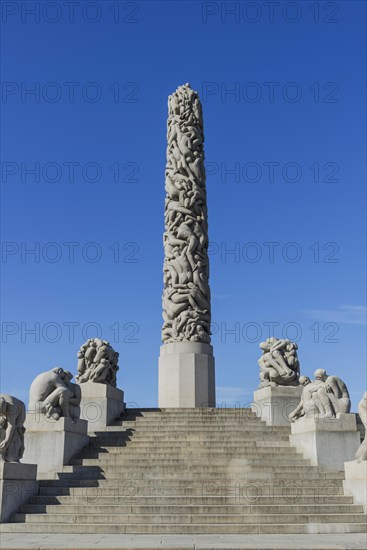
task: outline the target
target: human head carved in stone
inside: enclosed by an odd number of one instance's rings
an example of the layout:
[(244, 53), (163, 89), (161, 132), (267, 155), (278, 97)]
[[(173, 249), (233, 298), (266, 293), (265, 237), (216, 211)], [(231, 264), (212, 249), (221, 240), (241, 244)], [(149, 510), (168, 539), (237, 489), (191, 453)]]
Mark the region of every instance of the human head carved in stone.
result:
[(328, 378), (328, 376), (325, 369), (317, 369), (316, 371), (315, 369), (314, 375), (317, 380), (321, 380), (324, 381)]

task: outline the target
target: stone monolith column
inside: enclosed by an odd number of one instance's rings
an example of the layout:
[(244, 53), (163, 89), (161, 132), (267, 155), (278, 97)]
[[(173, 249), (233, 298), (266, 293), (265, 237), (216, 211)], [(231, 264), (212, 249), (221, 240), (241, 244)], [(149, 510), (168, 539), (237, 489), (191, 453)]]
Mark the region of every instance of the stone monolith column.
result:
[(211, 316), (209, 276), (207, 209), (203, 144), (204, 140), (201, 104), (197, 93), (192, 90), (188, 83), (177, 89), (168, 99), (167, 157), (165, 186), (166, 190), (165, 208), (164, 261), (163, 319), (162, 340), (159, 362), (159, 408), (198, 407), (215, 406), (215, 379), (213, 350), (210, 344), (210, 328)]

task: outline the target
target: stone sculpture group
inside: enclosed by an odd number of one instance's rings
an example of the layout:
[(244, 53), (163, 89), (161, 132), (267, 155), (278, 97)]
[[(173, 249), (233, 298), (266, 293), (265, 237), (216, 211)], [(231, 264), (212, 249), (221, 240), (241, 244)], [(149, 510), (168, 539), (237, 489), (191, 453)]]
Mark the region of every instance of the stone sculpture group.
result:
[[(162, 381), (163, 407), (180, 407), (215, 406), (214, 361), (210, 333), (211, 314), (209, 281), (208, 230), (204, 158), (204, 140), (202, 110), (198, 94), (187, 83), (177, 89), (168, 99), (167, 160), (165, 178), (165, 196), (164, 267), (162, 349), (160, 377)], [(39, 472), (46, 473), (57, 472), (82, 448), (88, 443), (88, 422), (93, 431), (103, 430), (122, 414), (124, 409), (123, 392), (116, 387), (119, 355), (106, 340), (91, 337), (79, 348), (76, 383), (70, 371), (57, 367), (37, 375), (30, 387), (28, 414), (23, 402), (9, 394), (0, 394), (0, 461), (18, 463), (30, 448), (29, 463), (37, 462)], [(285, 338), (279, 339), (273, 336), (260, 344), (262, 354), (258, 361), (260, 369), (259, 402), (264, 406), (283, 405), (278, 416), (272, 412), (265, 421), (275, 426), (291, 422), (291, 444), (299, 445), (302, 452), (306, 450), (318, 466), (326, 455), (336, 454), (344, 447), (339, 443), (344, 441), (349, 453), (344, 453), (338, 464), (334, 461), (325, 462), (341, 469), (354, 454), (359, 442), (355, 415), (349, 415), (351, 404), (348, 390), (345, 384), (338, 376), (330, 375), (322, 368), (314, 372), (315, 380), (300, 375), (300, 364), (297, 343)], [(365, 439), (356, 452), (354, 464), (367, 460), (367, 444)], [(366, 428), (367, 422), (367, 391), (359, 404), (359, 415)], [(341, 424), (325, 433), (336, 417)], [(92, 419), (85, 411), (96, 410), (96, 418)], [(25, 439), (25, 421), (28, 427)], [(31, 464), (18, 464), (20, 468)], [(291, 406), (296, 408), (288, 415)], [(320, 417), (324, 420), (316, 425)]]
[(119, 369), (118, 364), (119, 354), (113, 349), (108, 341), (97, 338), (89, 339), (80, 347), (78, 354), (78, 363), (77, 367), (78, 373), (77, 379), (78, 383), (82, 383), (90, 381), (97, 383), (103, 383), (111, 386), (116, 387), (116, 374)]
[(280, 385), (287, 386), (289, 385), (294, 386), (299, 384), (300, 365), (297, 353), (298, 348), (297, 344), (288, 339), (279, 339), (274, 336), (259, 344), (263, 353), (258, 362), (260, 369), (260, 381), (259, 388), (270, 386), (276, 386)]
[(288, 339), (279, 339), (274, 336), (259, 344), (262, 354), (258, 362), (260, 369), (260, 381), (259, 388), (285, 386), (303, 386), (300, 402), (294, 411), (290, 412), (289, 419), (293, 422), (306, 415), (317, 415), (325, 417), (335, 417), (340, 413), (349, 413), (351, 405), (349, 393), (345, 383), (339, 377), (328, 375), (324, 369), (317, 369), (314, 373), (315, 378), (312, 382), (308, 376), (300, 376), (300, 364), (297, 352), (298, 347), (296, 343)]
[(197, 93), (187, 84), (178, 88), (168, 99), (169, 112), (167, 136), (168, 145), (167, 150), (165, 216), (164, 248), (165, 254), (164, 268), (163, 315), (162, 342), (166, 343), (186, 341), (210, 343), (210, 324), (211, 320), (210, 301), (207, 220), (204, 155), (203, 147), (204, 137), (201, 104)]
[(315, 378), (312, 382), (308, 376), (300, 376), (300, 384), (304, 386), (301, 396), (301, 400), (298, 406), (289, 416), (290, 420), (293, 422), (307, 414), (316, 414), (324, 417), (335, 418), (337, 414), (350, 412), (351, 404), (348, 390), (344, 382), (338, 376), (329, 376), (324, 369), (317, 369), (314, 373)]

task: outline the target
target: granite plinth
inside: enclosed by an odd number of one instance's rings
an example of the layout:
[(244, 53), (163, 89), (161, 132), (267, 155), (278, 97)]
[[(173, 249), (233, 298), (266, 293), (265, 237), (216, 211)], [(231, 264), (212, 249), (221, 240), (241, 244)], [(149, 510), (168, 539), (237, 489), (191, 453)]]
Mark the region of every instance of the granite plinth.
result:
[(91, 432), (102, 430), (119, 418), (124, 411), (125, 407), (124, 400), (124, 392), (117, 388), (106, 384), (90, 382), (80, 384), (82, 394), (81, 407), (81, 418), (88, 421), (88, 431)]
[(12, 514), (18, 511), (21, 505), (27, 502), (32, 496), (36, 495), (38, 491), (37, 472), (37, 465), (13, 462), (6, 462), (0, 461), (0, 523), (5, 523), (10, 521)]
[(300, 401), (303, 386), (269, 386), (254, 391), (254, 400), (251, 407), (258, 417), (259, 417), (269, 425), (277, 426), (290, 425), (289, 415), (298, 405)]
[(363, 505), (365, 513), (367, 510), (367, 462), (366, 460), (359, 462), (355, 461), (349, 461), (344, 463), (345, 471), (345, 480), (343, 480), (344, 493), (347, 495), (353, 496), (354, 502), (357, 504)]
[(310, 459), (312, 464), (328, 470), (332, 470), (343, 471), (345, 462), (353, 459), (360, 442), (359, 432), (357, 430), (356, 418), (355, 414), (345, 413), (341, 413), (334, 418), (323, 417), (318, 415), (306, 415), (295, 422), (291, 424), (291, 430), (290, 443), (299, 451), (303, 453), (304, 457)]
[(159, 366), (159, 396), (158, 400), (160, 408), (176, 408), (215, 407), (215, 371), (213, 349), (210, 344), (191, 342), (176, 342), (162, 345), (160, 349)]
[(87, 421), (80, 419), (74, 423), (70, 418), (62, 417), (56, 421), (38, 413), (28, 412), (25, 424), (26, 429), (25, 438), (25, 444), (24, 461), (38, 464), (38, 474), (47, 474), (56, 472), (61, 470), (63, 466), (69, 464), (72, 457), (88, 444), (89, 440), (87, 433)]

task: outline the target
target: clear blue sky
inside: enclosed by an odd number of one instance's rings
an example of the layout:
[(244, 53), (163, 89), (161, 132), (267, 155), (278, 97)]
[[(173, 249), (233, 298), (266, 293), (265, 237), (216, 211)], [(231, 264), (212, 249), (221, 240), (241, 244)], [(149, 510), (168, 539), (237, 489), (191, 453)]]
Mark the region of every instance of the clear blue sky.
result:
[(125, 390), (126, 401), (141, 406), (157, 406), (157, 362), (160, 344), (163, 251), (162, 246), (167, 95), (187, 81), (203, 98), (211, 256), (212, 308), (218, 403), (247, 405), (258, 382), (259, 342), (270, 334), (298, 339), (301, 370), (309, 375), (320, 366), (342, 377), (350, 387), (354, 408), (365, 387), (365, 146), (365, 1), (280, 3), (273, 12), (261, 2), (202, 2), (198, 1), (81, 2), (73, 8), (61, 2), (38, 2), (39, 13), (31, 14), (36, 2), (2, 2), (2, 188), (3, 198), (2, 390), (27, 400), (29, 384), (38, 373), (59, 365), (76, 373), (76, 352), (87, 336), (95, 336), (98, 329), (120, 353), (119, 386)]

